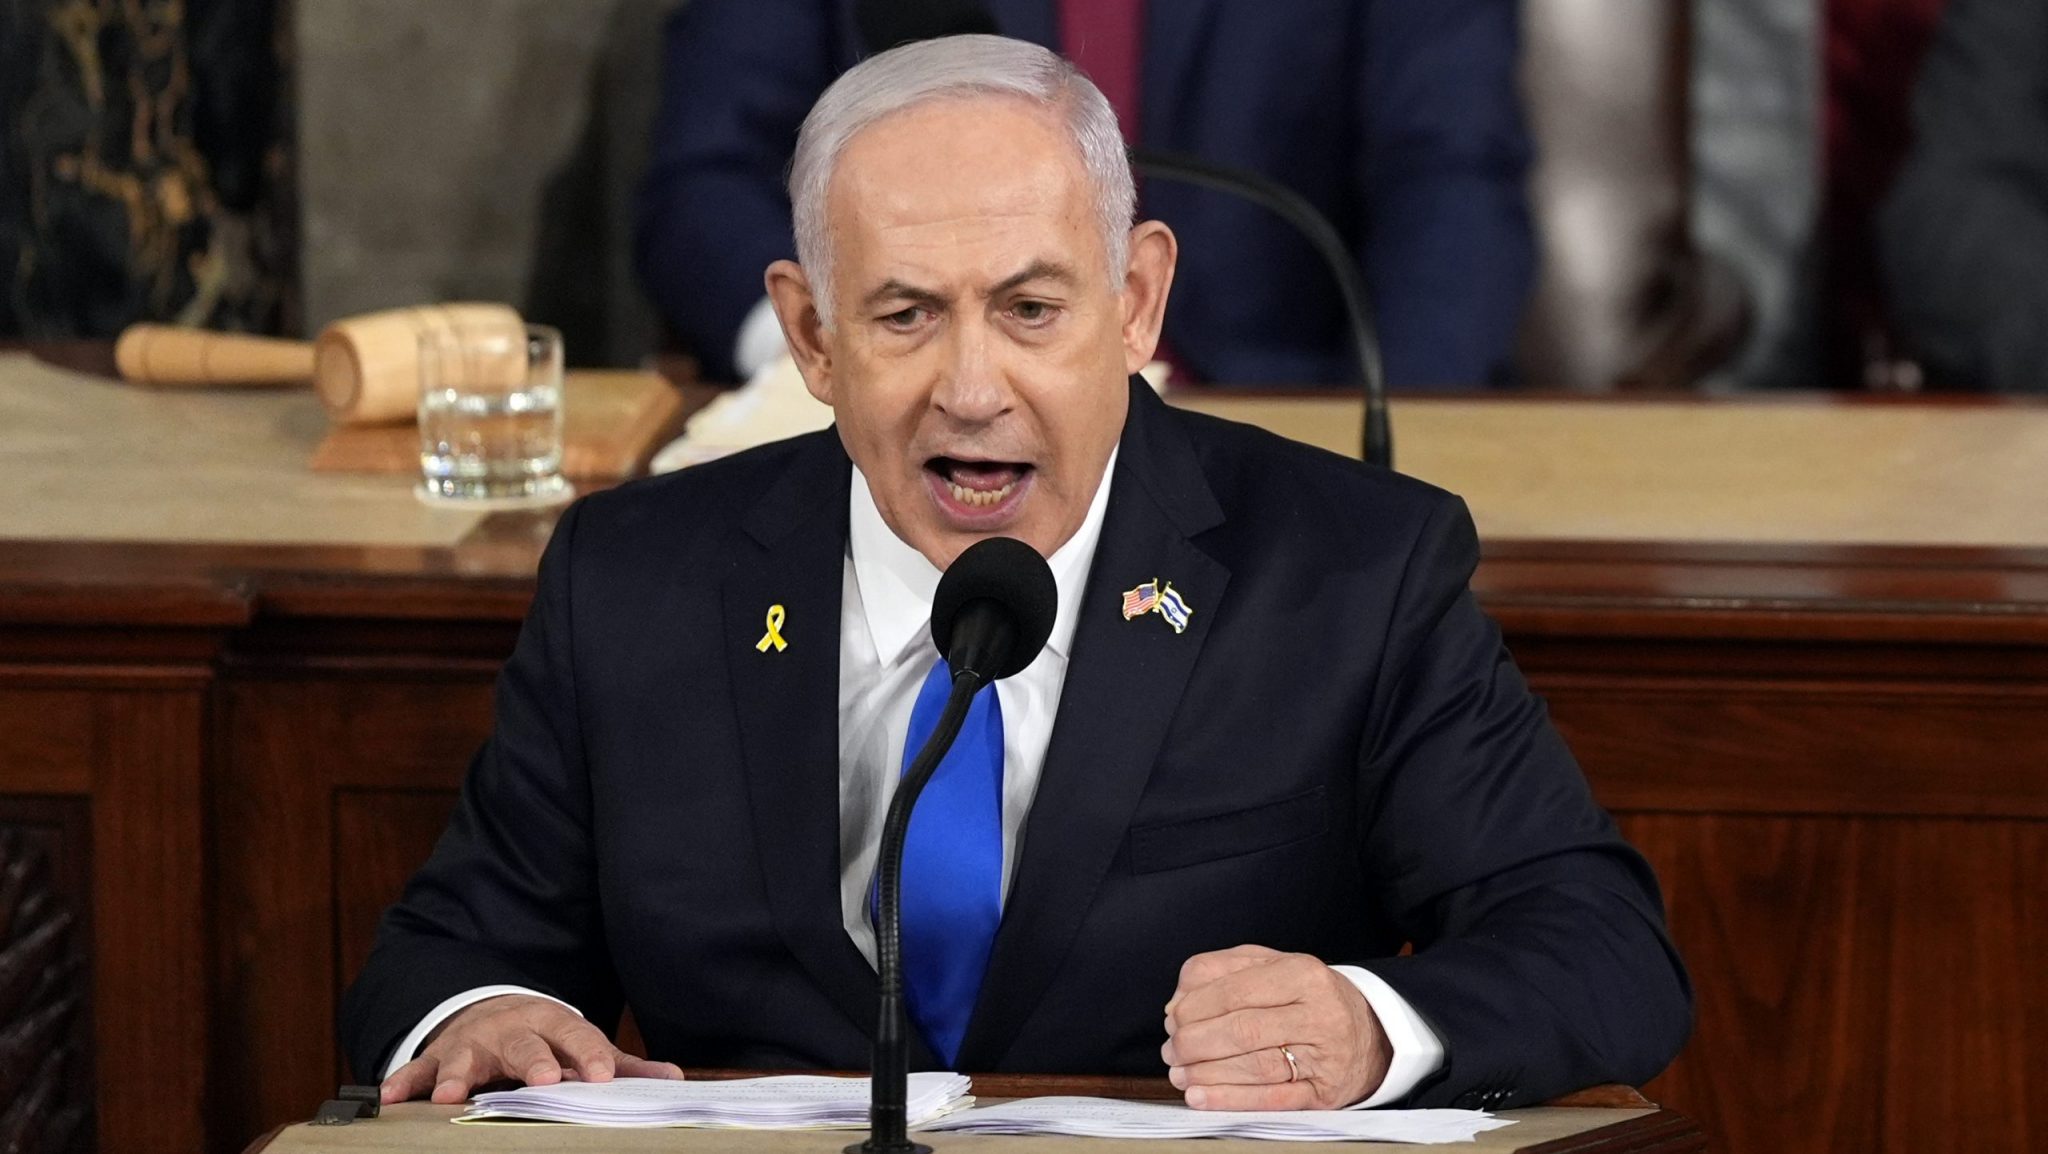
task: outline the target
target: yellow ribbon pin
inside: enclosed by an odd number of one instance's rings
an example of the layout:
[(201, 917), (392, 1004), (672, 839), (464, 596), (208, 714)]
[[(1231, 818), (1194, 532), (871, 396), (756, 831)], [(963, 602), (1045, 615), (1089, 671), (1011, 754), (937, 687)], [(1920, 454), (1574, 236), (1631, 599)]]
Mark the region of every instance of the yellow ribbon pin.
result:
[(758, 652), (767, 653), (771, 647), (778, 652), (784, 651), (788, 644), (779, 632), (786, 619), (785, 608), (780, 604), (775, 604), (768, 609), (766, 617), (766, 633), (755, 646)]

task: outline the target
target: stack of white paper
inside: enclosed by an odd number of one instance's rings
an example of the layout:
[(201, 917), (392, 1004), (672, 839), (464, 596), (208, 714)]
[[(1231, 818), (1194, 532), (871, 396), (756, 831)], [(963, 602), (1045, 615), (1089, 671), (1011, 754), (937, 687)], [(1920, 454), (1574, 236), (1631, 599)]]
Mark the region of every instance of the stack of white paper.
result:
[[(864, 1128), (869, 1124), (870, 1079), (815, 1076), (779, 1076), (729, 1081), (686, 1081), (622, 1078), (602, 1083), (570, 1082), (480, 1094), (458, 1121), (525, 1120), (621, 1127)], [(972, 1103), (969, 1078), (953, 1073), (923, 1072), (909, 1075), (906, 1113), (912, 1126)]]
[(1089, 1137), (1171, 1139), (1209, 1137), (1232, 1137), (1294, 1141), (1332, 1141), (1361, 1140), (1429, 1144), (1471, 1142), (1477, 1134), (1513, 1124), (1480, 1111), (1445, 1109), (1373, 1111), (1244, 1112), (1198, 1111), (1181, 1105), (1076, 1097), (1049, 1097), (964, 1110), (925, 1126), (925, 1130), (1012, 1134), (1057, 1134)]

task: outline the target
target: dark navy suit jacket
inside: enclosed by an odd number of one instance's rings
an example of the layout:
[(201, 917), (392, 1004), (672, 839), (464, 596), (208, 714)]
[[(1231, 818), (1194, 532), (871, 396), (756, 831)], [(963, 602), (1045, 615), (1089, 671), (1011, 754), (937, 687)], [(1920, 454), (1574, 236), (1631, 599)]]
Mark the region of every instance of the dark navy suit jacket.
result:
[[(1294, 188), (1328, 214), (1352, 245), (1373, 292), (1388, 379), (1397, 388), (1504, 384), (1535, 261), (1523, 190), (1530, 150), (1515, 89), (1518, 30), (1516, 0), (1158, 0), (1148, 5), (1141, 95), (1144, 143), (1262, 172)], [(762, 296), (765, 265), (794, 255), (784, 178), (801, 120), (830, 81), (864, 54), (849, 0), (688, 0), (668, 25), (663, 96), (640, 213), (636, 255), (642, 281), (664, 317), (718, 379), (732, 376), (732, 345), (744, 315)], [(1358, 379), (1334, 283), (1305, 241), (1264, 210), (1216, 192), (1161, 181), (1143, 186), (1144, 214), (1165, 220), (1182, 239), (1181, 262), (1167, 318), (1166, 338), (1176, 355), (1204, 379), (1235, 384), (1347, 382)], [(1005, 33), (1057, 48), (1053, 0), (993, 0), (988, 6)]]
[[(1690, 990), (1666, 935), (1654, 877), (1603, 812), (1467, 587), (1478, 549), (1463, 503), (1439, 490), (1242, 426), (1170, 409), (1137, 384), (1053, 730), (985, 982), (957, 1063), (962, 1070), (1161, 1075), (1162, 1009), (1188, 956), (1250, 942), (1371, 968), (1408, 999), (1446, 1041), (1447, 1067), (1411, 1097), (1420, 1104), (1517, 1105), (1600, 1082), (1647, 1081), (1675, 1054), (1689, 1031)], [(629, 1003), (653, 1056), (691, 1066), (865, 1068), (876, 1015), (875, 975), (842, 929), (839, 885), (837, 667), (850, 464), (829, 430), (586, 498), (565, 514), (547, 551), (532, 612), (498, 685), (495, 734), (476, 758), (445, 837), (383, 921), (374, 951), (342, 1009), (343, 1040), (359, 1077), (373, 1079), (399, 1039), (442, 999), (483, 984), (519, 984), (560, 996), (609, 1029)], [(1184, 635), (1155, 616), (1123, 619), (1121, 592), (1154, 577), (1169, 580), (1194, 611)], [(757, 650), (770, 604), (785, 605), (784, 652)]]

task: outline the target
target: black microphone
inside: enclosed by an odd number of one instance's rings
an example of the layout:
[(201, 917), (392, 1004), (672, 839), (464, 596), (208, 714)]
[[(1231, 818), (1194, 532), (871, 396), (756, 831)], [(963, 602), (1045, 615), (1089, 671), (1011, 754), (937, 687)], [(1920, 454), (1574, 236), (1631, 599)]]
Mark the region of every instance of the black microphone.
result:
[[(1258, 173), (1172, 152), (1139, 147), (1129, 150), (1134, 170), (1145, 177), (1178, 181), (1220, 191), (1260, 205), (1284, 219), (1306, 239), (1333, 275), (1347, 315), (1365, 402), (1362, 442), (1363, 460), (1392, 469), (1391, 431), (1381, 353), (1366, 283), (1338, 230), (1310, 201), (1282, 183)], [(994, 16), (977, 0), (864, 0), (856, 6), (856, 20), (867, 47), (877, 52), (908, 42), (957, 34), (999, 32)]]
[(934, 597), (931, 624), (933, 638), (953, 677), (951, 690), (935, 729), (902, 777), (885, 816), (877, 868), (877, 962), (880, 1001), (871, 1080), (871, 1134), (867, 1142), (846, 1147), (845, 1154), (930, 1154), (930, 1148), (907, 1140), (907, 1029), (901, 943), (901, 868), (908, 827), (917, 798), (955, 740), (977, 691), (1022, 670), (1038, 656), (1051, 632), (1057, 609), (1057, 587), (1048, 565), (1032, 546), (1011, 538), (997, 537), (982, 540), (964, 550), (942, 576)]
[(1256, 172), (1215, 164), (1189, 155), (1140, 147), (1129, 150), (1133, 168), (1143, 176), (1184, 182), (1230, 194), (1262, 206), (1291, 224), (1309, 243), (1334, 277), (1348, 318), (1365, 401), (1362, 441), (1363, 460), (1384, 468), (1392, 469), (1392, 446), (1383, 365), (1367, 287), (1355, 259), (1330, 220), (1307, 199), (1280, 182)]

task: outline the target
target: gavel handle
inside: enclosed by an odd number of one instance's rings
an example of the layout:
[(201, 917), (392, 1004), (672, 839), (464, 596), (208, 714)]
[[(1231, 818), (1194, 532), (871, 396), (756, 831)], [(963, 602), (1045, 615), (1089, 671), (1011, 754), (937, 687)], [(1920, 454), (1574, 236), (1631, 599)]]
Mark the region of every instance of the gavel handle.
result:
[(154, 324), (136, 324), (124, 329), (115, 346), (115, 362), (123, 379), (148, 386), (182, 387), (228, 385), (267, 385), (310, 382), (314, 371), (314, 354), (312, 342), (237, 334), (225, 334)]

